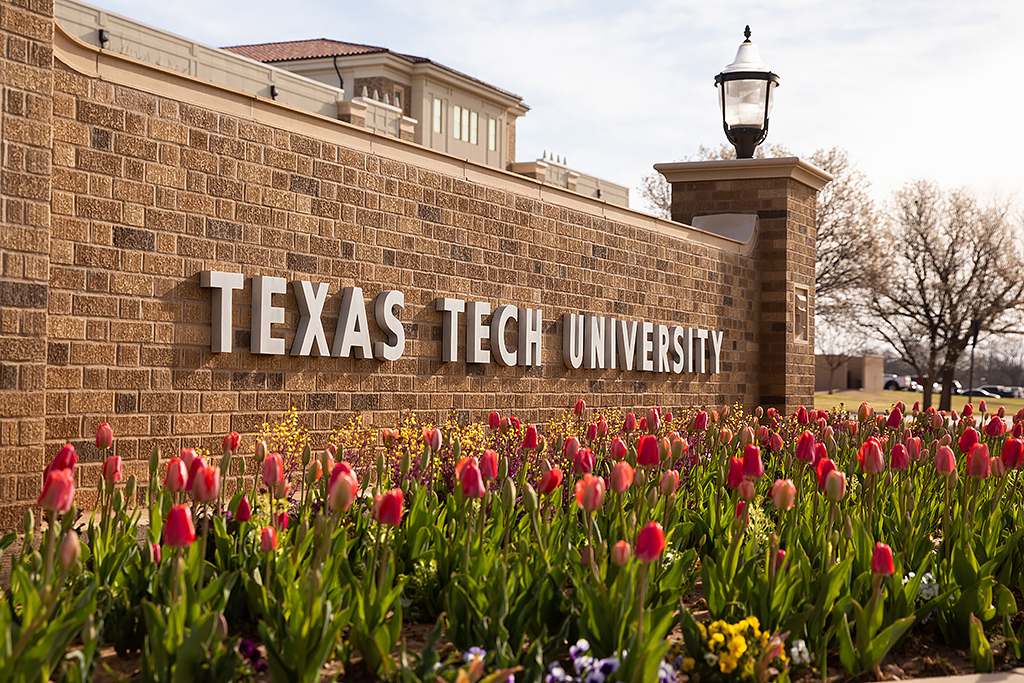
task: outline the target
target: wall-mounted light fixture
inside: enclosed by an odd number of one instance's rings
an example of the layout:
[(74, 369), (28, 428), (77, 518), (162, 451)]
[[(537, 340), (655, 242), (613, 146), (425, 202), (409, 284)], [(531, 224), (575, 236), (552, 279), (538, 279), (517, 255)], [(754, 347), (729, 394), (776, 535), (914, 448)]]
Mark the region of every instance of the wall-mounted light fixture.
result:
[(110, 31), (107, 29), (102, 29), (102, 28), (98, 30), (98, 37), (100, 44), (101, 48), (105, 47), (110, 41)]
[(271, 99), (275, 100), (279, 94), (279, 89), (277, 85), (270, 85), (270, 93)]

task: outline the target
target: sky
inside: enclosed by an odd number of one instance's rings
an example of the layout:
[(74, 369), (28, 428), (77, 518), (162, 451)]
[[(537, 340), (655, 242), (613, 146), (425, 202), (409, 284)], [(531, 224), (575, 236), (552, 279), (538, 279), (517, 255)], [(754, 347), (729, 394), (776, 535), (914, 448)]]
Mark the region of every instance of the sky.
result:
[(1024, 135), (1017, 115), (1024, 113), (1024, 80), (1020, 76), (1019, 28), (1024, 22), (1024, 3), (1019, 0), (845, 0), (772, 0), (735, 2), (699, 0), (384, 0), (178, 0), (163, 2), (131, 0), (89, 0), (93, 5), (212, 46), (324, 38), (367, 44), (428, 58), (522, 96), (531, 109), (517, 124), (517, 161), (539, 158), (544, 151), (562, 156), (572, 168), (630, 187), (631, 207), (645, 210), (637, 188), (654, 164), (687, 159), (702, 145), (715, 147), (725, 142), (713, 77), (732, 61), (748, 23), (762, 59), (780, 77), (767, 140), (804, 157), (821, 148), (842, 147), (871, 182), (875, 199), (882, 204), (904, 183), (925, 178), (946, 188), (969, 187), (982, 196), (1024, 201)]

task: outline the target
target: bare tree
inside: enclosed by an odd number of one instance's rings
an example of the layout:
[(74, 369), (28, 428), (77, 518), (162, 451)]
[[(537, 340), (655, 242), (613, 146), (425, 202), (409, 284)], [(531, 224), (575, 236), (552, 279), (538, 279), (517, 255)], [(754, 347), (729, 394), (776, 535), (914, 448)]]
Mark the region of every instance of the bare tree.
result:
[(997, 333), (1009, 332), (1018, 312), (1024, 308), (1024, 280), (1020, 276), (1024, 262), (1019, 236), (1011, 233), (1006, 203), (983, 207), (968, 189), (943, 193), (933, 182), (917, 181), (896, 192), (889, 214), (887, 229), (876, 232), (879, 252), (864, 282), (871, 327), (919, 374), (924, 390), (923, 405), (930, 406), (933, 379), (942, 380), (940, 408), (948, 411), (955, 370), (972, 337), (972, 320), (979, 320), (982, 331)]
[(865, 342), (863, 332), (855, 326), (855, 322), (851, 318), (838, 316), (834, 319), (824, 316), (817, 316), (815, 324), (815, 348), (817, 357), (822, 358), (829, 369), (828, 394), (834, 394), (834, 376), (836, 372), (851, 360), (864, 354)]

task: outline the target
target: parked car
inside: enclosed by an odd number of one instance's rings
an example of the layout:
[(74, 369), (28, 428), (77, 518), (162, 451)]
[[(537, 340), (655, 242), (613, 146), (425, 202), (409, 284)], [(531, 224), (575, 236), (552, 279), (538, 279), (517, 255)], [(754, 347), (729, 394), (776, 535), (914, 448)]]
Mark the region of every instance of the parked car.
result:
[(997, 394), (993, 393), (980, 388), (959, 392), (963, 395), (971, 397), (977, 397), (984, 398), (988, 400), (997, 399), (1002, 398)]
[(884, 389), (888, 391), (908, 391), (913, 390), (913, 379), (909, 376), (900, 376), (893, 374), (887, 374), (883, 376), (884, 382)]
[[(955, 395), (963, 393), (963, 385), (958, 381), (954, 379), (953, 394)], [(942, 385), (941, 381), (934, 381), (932, 387), (933, 393), (938, 394), (942, 392)], [(923, 386), (920, 382), (921, 377), (913, 376), (912, 379), (919, 387), (918, 391), (922, 391)]]
[(982, 390), (987, 391), (1003, 398), (1021, 398), (1017, 387), (1012, 387), (1001, 385), (985, 385), (987, 386), (978, 387)]

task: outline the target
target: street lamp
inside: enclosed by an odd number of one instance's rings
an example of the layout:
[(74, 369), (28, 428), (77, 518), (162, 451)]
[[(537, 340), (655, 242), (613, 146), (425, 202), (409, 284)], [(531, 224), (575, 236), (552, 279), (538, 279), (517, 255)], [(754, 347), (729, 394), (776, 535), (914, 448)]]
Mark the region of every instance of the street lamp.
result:
[(740, 46), (733, 62), (714, 78), (719, 91), (719, 99), (725, 133), (730, 142), (735, 146), (738, 158), (752, 158), (756, 147), (764, 140), (767, 134), (769, 118), (773, 103), (773, 92), (779, 81), (778, 75), (772, 73), (767, 65), (761, 62), (758, 50), (750, 40), (750, 27), (746, 26), (744, 34), (746, 39)]

